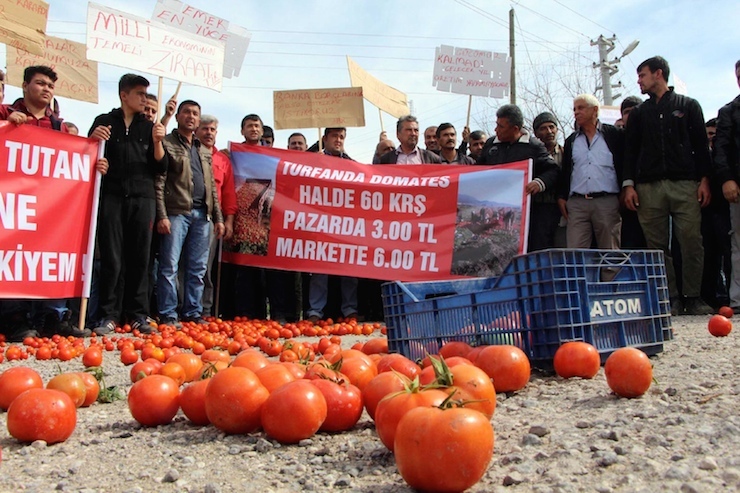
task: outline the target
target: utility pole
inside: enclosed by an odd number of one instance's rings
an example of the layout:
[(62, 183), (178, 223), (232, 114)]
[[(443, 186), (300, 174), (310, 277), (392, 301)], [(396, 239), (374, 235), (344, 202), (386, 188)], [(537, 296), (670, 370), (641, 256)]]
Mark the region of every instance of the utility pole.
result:
[(595, 89), (601, 89), (603, 94), (603, 101), (604, 105), (611, 106), (614, 100), (622, 96), (619, 94), (613, 95), (612, 88), (617, 88), (622, 87), (621, 81), (616, 84), (611, 84), (611, 76), (615, 74), (619, 71), (618, 63), (635, 49), (639, 43), (638, 39), (629, 44), (621, 56), (609, 61), (607, 59), (609, 53), (614, 50), (615, 46), (616, 34), (609, 38), (600, 35), (598, 39), (590, 42), (591, 46), (598, 45), (599, 53), (599, 63), (593, 63), (593, 68), (600, 68), (602, 85)]
[(515, 39), (514, 20), (515, 12), (512, 7), (509, 12), (509, 53), (511, 61), (510, 86), (510, 104), (516, 104), (516, 97), (515, 52)]

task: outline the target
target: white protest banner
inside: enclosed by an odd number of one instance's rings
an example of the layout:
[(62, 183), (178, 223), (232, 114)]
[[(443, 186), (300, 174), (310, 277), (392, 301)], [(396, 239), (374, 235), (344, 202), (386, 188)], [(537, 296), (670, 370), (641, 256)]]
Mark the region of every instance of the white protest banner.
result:
[(349, 88), (314, 89), (281, 91), (274, 91), (274, 126), (275, 130), (302, 128), (340, 127), (365, 127), (363, 96), (363, 89), (359, 86)]
[(7, 65), (8, 85), (22, 87), (24, 69), (29, 66), (40, 65), (47, 65), (56, 71), (58, 79), (55, 85), (55, 95), (72, 99), (94, 103), (98, 103), (98, 67), (96, 62), (87, 60), (85, 44), (57, 37), (47, 37), (44, 43), (45, 48), (42, 57), (8, 45), (6, 61)]
[(2, 22), (0, 26), (0, 43), (38, 55), (44, 55), (44, 43), (49, 6), (47, 2), (40, 0), (0, 0), (0, 18)]
[(509, 94), (510, 84), (511, 61), (505, 53), (498, 53), (443, 45), (436, 49), (436, 54), (433, 75), (433, 84), (439, 91), (498, 98), (503, 98)]
[(365, 99), (380, 109), (393, 116), (399, 118), (410, 113), (406, 95), (394, 88), (385, 84), (370, 74), (361, 67), (347, 55), (347, 62), (352, 87), (363, 87), (363, 95)]
[(227, 20), (210, 14), (177, 0), (158, 0), (152, 16), (152, 20), (177, 29), (198, 35), (200, 37), (223, 43), (225, 47), (225, 54), (223, 68), (223, 77), (227, 78), (238, 77), (246, 54), (252, 34), (242, 27), (232, 24)]
[(87, 26), (87, 59), (99, 61), (118, 66), (221, 91), (224, 54), (224, 46), (220, 43), (204, 39), (198, 39), (177, 30), (122, 12), (90, 2), (88, 7)]

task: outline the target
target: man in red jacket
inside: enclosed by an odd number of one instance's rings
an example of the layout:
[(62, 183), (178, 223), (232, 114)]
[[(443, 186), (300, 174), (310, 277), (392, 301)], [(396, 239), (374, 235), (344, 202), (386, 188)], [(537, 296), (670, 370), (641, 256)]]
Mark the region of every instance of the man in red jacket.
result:
[[(230, 160), (226, 155), (218, 151), (215, 145), (218, 128), (218, 119), (211, 115), (202, 115), (199, 127), (196, 132), (196, 136), (201, 142), (204, 147), (212, 152), (212, 163), (213, 175), (224, 219), (225, 230), (223, 240), (229, 240), (233, 233), (234, 216), (237, 210), (237, 204), (233, 172)], [(218, 243), (217, 238), (212, 233), (210, 241), (209, 253), (203, 298), (203, 316), (219, 314), (212, 313), (213, 299), (213, 289), (212, 268), (217, 251)]]

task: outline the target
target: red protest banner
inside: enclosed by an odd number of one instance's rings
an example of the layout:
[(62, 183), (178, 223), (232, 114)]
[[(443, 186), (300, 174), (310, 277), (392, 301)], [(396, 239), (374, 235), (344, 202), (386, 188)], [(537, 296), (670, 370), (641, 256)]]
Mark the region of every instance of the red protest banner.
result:
[(91, 264), (93, 221), (96, 214), (98, 178), (95, 169), (99, 145), (97, 141), (28, 125), (15, 126), (7, 122), (0, 122), (0, 262), (0, 298), (64, 298), (89, 296), (89, 281), (85, 283), (85, 273)]
[(450, 279), (465, 276), (497, 276), (512, 256), (523, 252), (527, 218), (527, 196), (524, 190), (530, 171), (529, 161), (494, 167), (462, 166), (370, 166), (321, 154), (230, 144), (239, 207), (232, 241), (224, 246), (222, 258), (226, 262), (288, 270), (407, 281)]

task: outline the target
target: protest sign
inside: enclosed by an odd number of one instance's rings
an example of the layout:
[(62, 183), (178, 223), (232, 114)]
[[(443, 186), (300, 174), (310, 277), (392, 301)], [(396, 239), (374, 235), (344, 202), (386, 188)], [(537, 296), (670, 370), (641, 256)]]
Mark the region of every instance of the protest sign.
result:
[(621, 119), (621, 112), (620, 107), (616, 106), (610, 106), (600, 105), (599, 110), (598, 117), (600, 122), (609, 124), (614, 125), (616, 121)]
[(281, 91), (273, 91), (274, 119), (274, 126), (275, 130), (304, 128), (343, 127), (363, 127), (365, 123), (364, 116), (363, 89), (359, 87), (344, 88), (316, 89)]
[(198, 35), (198, 36), (225, 44), (225, 53), (223, 67), (223, 77), (227, 78), (238, 77), (251, 37), (251, 33), (239, 26), (232, 24), (227, 20), (200, 10), (177, 0), (158, 0), (152, 16), (152, 20), (177, 29)]
[(99, 61), (118, 66), (221, 91), (224, 54), (223, 44), (203, 38), (196, 38), (181, 31), (103, 6), (92, 3), (88, 5), (87, 25), (87, 59)]
[(37, 65), (45, 65), (54, 69), (58, 76), (54, 91), (56, 96), (94, 103), (98, 103), (98, 68), (96, 62), (87, 60), (85, 44), (55, 37), (47, 37), (44, 41), (44, 54), (38, 55), (9, 46), (7, 50), (7, 68), (8, 84), (14, 86), (21, 87), (23, 80), (23, 72), (26, 67)]
[(233, 240), (224, 243), (223, 260), (227, 262), (288, 270), (353, 276), (389, 280), (413, 281), (499, 275), (512, 256), (523, 252), (526, 227), (527, 195), (523, 192), (530, 173), (530, 162), (522, 162), (492, 167), (430, 165), (418, 166), (370, 166), (321, 154), (283, 150), (232, 143), (230, 147), (239, 209), (235, 221)]
[(0, 0), (0, 18), (2, 22), (0, 26), (0, 42), (12, 47), (38, 55), (43, 55), (45, 34), (48, 15), (49, 4), (42, 0)]
[(99, 148), (98, 141), (30, 125), (17, 126), (6, 122), (0, 122), (0, 241), (0, 298), (50, 299), (89, 296), (89, 278), (92, 266), (94, 223), (100, 181), (95, 169)]
[(499, 53), (441, 45), (436, 51), (433, 75), (433, 84), (439, 91), (498, 98), (503, 98), (509, 93), (510, 85), (511, 61), (505, 53)]
[(399, 118), (410, 113), (406, 95), (396, 89), (385, 84), (367, 72), (347, 55), (347, 61), (351, 84), (354, 87), (362, 87), (363, 91), (363, 97), (378, 108), (395, 117)]

